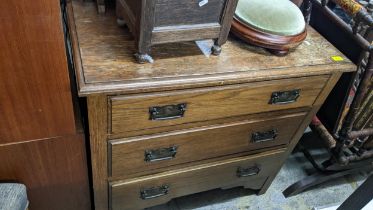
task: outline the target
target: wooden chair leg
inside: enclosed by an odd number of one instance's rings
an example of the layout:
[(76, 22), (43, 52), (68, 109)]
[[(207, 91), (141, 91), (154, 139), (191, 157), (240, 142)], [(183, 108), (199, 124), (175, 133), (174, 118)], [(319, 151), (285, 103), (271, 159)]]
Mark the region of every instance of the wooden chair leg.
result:
[(367, 171), (373, 169), (373, 165), (366, 165), (368, 166), (343, 171), (329, 172), (321, 173), (319, 172), (305, 178), (293, 184), (283, 191), (284, 196), (287, 197), (293, 196), (305, 191), (313, 187), (331, 180), (342, 177), (347, 175), (354, 174), (364, 171)]

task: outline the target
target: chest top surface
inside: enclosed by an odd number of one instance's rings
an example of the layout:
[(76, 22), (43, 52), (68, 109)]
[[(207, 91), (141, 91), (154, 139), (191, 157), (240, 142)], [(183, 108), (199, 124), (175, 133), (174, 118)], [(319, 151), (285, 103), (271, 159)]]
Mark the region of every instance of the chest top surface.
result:
[[(354, 71), (355, 67), (347, 58), (312, 28), (308, 26), (308, 36), (305, 42), (285, 57), (277, 57), (260, 48), (248, 45), (232, 36), (224, 46), (221, 55), (206, 57), (194, 42), (177, 43), (157, 45), (152, 48), (152, 55), (155, 60), (154, 64), (137, 64), (133, 56), (136, 51), (133, 38), (126, 27), (119, 27), (116, 22), (115, 11), (110, 9), (103, 15), (97, 14), (95, 4), (90, 2), (73, 1), (69, 8), (69, 17), (78, 85), (78, 91), (80, 96), (103, 93), (107, 94), (147, 92), (212, 86), (241, 83), (245, 82), (313, 75), (327, 74), (337, 71)], [(332, 56), (339, 56), (343, 59), (332, 60)], [(203, 42), (207, 45), (211, 42)]]

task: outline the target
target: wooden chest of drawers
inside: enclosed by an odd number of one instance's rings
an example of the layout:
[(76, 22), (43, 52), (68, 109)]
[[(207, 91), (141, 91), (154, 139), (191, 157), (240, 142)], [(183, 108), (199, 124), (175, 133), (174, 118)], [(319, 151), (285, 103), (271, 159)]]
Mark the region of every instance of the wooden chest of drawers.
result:
[[(164, 203), (176, 197), (217, 188), (227, 188), (241, 186), (255, 190), (260, 194), (266, 191), (287, 157), (295, 146), (307, 126), (343, 72), (355, 70), (352, 63), (310, 27), (309, 35), (304, 44), (285, 57), (275, 57), (259, 49), (244, 44), (231, 37), (226, 44), (225, 49), (219, 57), (206, 58), (194, 44), (186, 43), (154, 47), (154, 55), (158, 59), (155, 64), (137, 65), (130, 54), (134, 47), (130, 33), (116, 26), (114, 12), (109, 10), (104, 18), (96, 13), (94, 4), (72, 2), (69, 19), (72, 33), (76, 70), (80, 96), (87, 97), (88, 104), (93, 184), (96, 209), (140, 209)], [(337, 61), (333, 61), (333, 56), (341, 56)]]

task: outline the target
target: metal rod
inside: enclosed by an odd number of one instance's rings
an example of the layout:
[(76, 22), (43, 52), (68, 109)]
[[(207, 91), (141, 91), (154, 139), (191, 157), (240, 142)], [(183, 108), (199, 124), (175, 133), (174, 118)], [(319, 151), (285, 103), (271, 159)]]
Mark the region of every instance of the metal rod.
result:
[(356, 131), (352, 131), (347, 134), (347, 135), (349, 139), (353, 139), (365, 137), (373, 135), (373, 128), (367, 128), (362, 130)]
[(358, 161), (366, 159), (371, 158), (373, 157), (373, 150), (369, 150), (367, 151), (366, 151), (360, 155), (355, 154), (345, 157), (347, 156), (344, 156), (340, 157), (340, 162), (347, 165), (348, 164), (351, 162)]

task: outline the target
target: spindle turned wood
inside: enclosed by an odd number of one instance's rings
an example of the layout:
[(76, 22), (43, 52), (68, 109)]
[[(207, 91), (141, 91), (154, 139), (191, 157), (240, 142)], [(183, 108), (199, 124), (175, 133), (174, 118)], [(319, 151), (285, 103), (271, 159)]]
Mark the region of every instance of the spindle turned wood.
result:
[[(356, 70), (354, 65), (313, 29), (308, 27), (307, 44), (302, 44), (286, 57), (273, 56), (263, 49), (251, 46), (233, 37), (229, 37), (220, 56), (206, 57), (194, 43), (186, 42), (158, 45), (154, 46), (152, 55), (158, 61), (152, 64), (136, 64), (132, 55), (137, 47), (128, 29), (117, 26), (115, 12), (107, 9), (105, 17), (98, 15), (94, 3), (83, 3), (73, 0), (70, 10), (69, 22), (71, 27), (79, 95), (87, 98), (88, 104), (94, 197), (96, 209), (140, 209), (164, 203), (176, 197), (217, 188), (227, 188), (241, 186), (255, 190), (259, 195), (265, 192), (315, 114), (343, 72)], [(342, 61), (334, 61), (331, 56), (341, 56)], [(277, 99), (283, 94), (287, 100), (283, 103)], [(212, 46), (212, 42), (205, 44)]]

